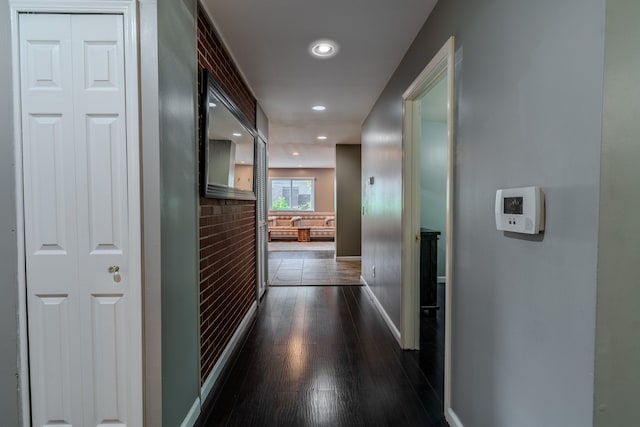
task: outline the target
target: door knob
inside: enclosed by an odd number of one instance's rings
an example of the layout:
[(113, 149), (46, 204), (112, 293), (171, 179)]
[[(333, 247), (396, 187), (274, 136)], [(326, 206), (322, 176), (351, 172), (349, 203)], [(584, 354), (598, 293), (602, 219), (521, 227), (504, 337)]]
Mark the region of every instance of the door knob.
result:
[(121, 279), (120, 272), (119, 274), (120, 268), (118, 265), (114, 265), (109, 267), (108, 270), (109, 273), (113, 274), (113, 279), (115, 283), (119, 283)]

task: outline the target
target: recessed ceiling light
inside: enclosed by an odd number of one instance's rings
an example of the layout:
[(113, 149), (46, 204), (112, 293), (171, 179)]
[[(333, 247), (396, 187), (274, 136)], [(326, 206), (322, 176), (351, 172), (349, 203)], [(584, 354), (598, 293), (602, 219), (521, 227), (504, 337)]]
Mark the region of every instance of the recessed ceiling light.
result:
[(233, 133), (233, 136), (240, 137), (238, 136), (243, 136), (241, 134), (236, 132), (237, 133)]
[(295, 156), (299, 156), (300, 153), (298, 152), (292, 152), (292, 155)]
[(322, 140), (326, 140), (327, 138), (327, 136), (318, 136), (317, 139)]
[(313, 110), (318, 111), (323, 111), (327, 108), (325, 106), (321, 105), (316, 105), (312, 107)]
[(209, 103), (209, 107), (210, 107), (212, 108), (217, 106), (215, 103), (211, 102)]
[(338, 47), (336, 43), (330, 40), (318, 40), (312, 43), (309, 49), (311, 54), (317, 57), (322, 58), (326, 58), (334, 56), (338, 51)]

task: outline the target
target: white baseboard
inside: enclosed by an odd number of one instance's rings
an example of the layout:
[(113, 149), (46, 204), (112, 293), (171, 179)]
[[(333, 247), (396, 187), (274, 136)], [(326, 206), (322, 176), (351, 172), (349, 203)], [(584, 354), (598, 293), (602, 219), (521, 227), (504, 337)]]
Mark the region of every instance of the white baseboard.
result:
[(201, 402), (199, 396), (195, 401), (187, 415), (181, 424), (181, 427), (193, 427), (199, 416), (201, 411)]
[(446, 412), (445, 413), (445, 417), (450, 426), (451, 427), (464, 427), (460, 420), (453, 410), (452, 408), (448, 408)]
[(360, 280), (367, 292), (374, 305), (384, 320), (392, 334), (401, 346), (401, 337), (400, 332), (392, 321), (382, 305), (371, 289), (366, 281), (363, 276), (360, 276)]
[(338, 261), (361, 261), (361, 256), (335, 256), (335, 260)]
[(446, 283), (446, 276), (437, 276), (437, 283)]
[(243, 336), (245, 335), (250, 324), (257, 311), (257, 302), (254, 302), (245, 316), (218, 360), (203, 385), (201, 391), (201, 398), (204, 402), (218, 380), (220, 376), (230, 359), (236, 348), (241, 342)]

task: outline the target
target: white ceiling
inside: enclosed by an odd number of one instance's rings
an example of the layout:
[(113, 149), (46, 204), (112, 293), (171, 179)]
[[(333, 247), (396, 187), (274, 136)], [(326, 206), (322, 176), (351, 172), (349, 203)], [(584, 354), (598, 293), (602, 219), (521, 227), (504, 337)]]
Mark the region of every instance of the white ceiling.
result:
[[(204, 0), (204, 5), (219, 33), (269, 119), (270, 167), (335, 167), (335, 144), (359, 144), (361, 124), (434, 6), (437, 0)], [(339, 52), (335, 57), (324, 59), (313, 58), (308, 52), (309, 45), (317, 39), (331, 39), (339, 44)], [(311, 107), (318, 104), (328, 107), (324, 112), (313, 111)], [(317, 141), (318, 135), (327, 135), (327, 141)], [(292, 151), (300, 152), (300, 156), (291, 156)]]

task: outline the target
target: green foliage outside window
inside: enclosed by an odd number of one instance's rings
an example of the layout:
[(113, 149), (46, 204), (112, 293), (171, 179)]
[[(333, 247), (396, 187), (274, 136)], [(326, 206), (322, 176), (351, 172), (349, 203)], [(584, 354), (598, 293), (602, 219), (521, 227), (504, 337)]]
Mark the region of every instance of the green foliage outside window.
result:
[(272, 210), (285, 210), (289, 209), (289, 205), (287, 201), (283, 196), (279, 196), (279, 197), (272, 201)]

